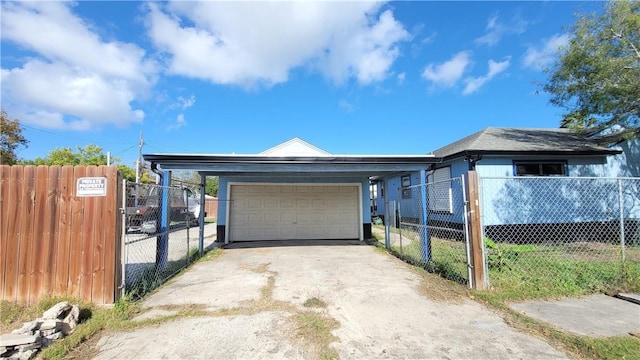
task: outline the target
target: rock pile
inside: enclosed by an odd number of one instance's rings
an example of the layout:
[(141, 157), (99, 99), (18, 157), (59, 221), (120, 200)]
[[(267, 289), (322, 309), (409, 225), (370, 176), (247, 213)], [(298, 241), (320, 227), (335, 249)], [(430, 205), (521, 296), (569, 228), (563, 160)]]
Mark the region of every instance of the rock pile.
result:
[(70, 305), (66, 300), (55, 305), (43, 313), (42, 317), (30, 322), (24, 323), (22, 327), (13, 331), (12, 333), (0, 336), (0, 359), (14, 359), (27, 360), (33, 358), (40, 348), (48, 346), (54, 341), (63, 337), (71, 333), (75, 328), (79, 319), (80, 311), (78, 305)]

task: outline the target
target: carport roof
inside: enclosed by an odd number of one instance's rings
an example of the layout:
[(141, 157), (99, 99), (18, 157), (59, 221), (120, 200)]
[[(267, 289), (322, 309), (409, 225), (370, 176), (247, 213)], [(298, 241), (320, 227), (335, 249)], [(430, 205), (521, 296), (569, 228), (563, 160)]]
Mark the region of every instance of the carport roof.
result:
[(429, 164), (436, 163), (441, 160), (433, 155), (333, 155), (311, 156), (273, 156), (261, 154), (254, 155), (228, 154), (144, 154), (143, 158), (163, 170), (192, 170), (208, 175), (241, 175), (265, 173), (274, 174), (319, 174), (335, 176), (361, 175), (374, 176), (407, 171), (414, 171), (427, 168)]

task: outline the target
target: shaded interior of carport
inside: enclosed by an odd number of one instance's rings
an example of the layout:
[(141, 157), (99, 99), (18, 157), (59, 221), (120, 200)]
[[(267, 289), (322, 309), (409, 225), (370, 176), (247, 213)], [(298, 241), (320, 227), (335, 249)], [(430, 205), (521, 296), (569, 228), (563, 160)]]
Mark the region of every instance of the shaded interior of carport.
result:
[[(251, 240), (251, 226), (244, 226), (233, 219), (237, 214), (233, 212), (234, 194), (230, 194), (232, 187), (249, 189), (253, 186), (263, 192), (267, 185), (274, 187), (305, 186), (312, 189), (318, 188), (322, 185), (353, 185), (359, 188), (358, 222), (357, 239), (362, 240), (371, 238), (371, 221), (369, 203), (369, 180), (409, 172), (420, 172), (423, 180), (425, 179), (425, 170), (439, 159), (431, 155), (351, 155), (305, 156), (239, 155), (173, 154), (145, 154), (144, 159), (152, 164), (152, 168), (163, 172), (169, 178), (169, 171), (197, 171), (201, 177), (201, 204), (204, 204), (204, 186), (206, 177), (217, 175), (220, 179), (218, 233), (217, 241), (232, 241)], [(294, 232), (280, 233), (289, 238), (314, 239), (315, 234)], [(200, 239), (201, 249), (203, 242), (204, 212), (200, 211)], [(317, 238), (326, 238), (326, 234), (320, 234)], [(330, 222), (321, 226), (333, 226)], [(247, 195), (246, 199), (251, 200), (251, 195)], [(279, 233), (275, 232), (273, 237), (277, 237)], [(258, 226), (264, 226), (258, 221)], [(338, 232), (335, 236), (343, 235)]]

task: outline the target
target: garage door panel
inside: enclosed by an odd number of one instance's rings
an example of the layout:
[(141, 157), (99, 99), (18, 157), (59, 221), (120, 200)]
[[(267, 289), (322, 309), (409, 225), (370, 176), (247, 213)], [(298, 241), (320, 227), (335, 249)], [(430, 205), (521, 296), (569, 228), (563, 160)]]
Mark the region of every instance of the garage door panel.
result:
[(299, 212), (301, 213), (296, 213), (296, 221), (295, 221), (297, 225), (308, 225), (312, 223), (312, 215), (308, 213), (303, 213)]
[(358, 196), (359, 186), (297, 185), (232, 185), (231, 190), (232, 205), (229, 219), (230, 229), (229, 239), (233, 241), (254, 240), (313, 239), (357, 239), (359, 235), (360, 221)]
[(311, 201), (310, 199), (300, 198), (296, 198), (295, 203), (296, 209), (298, 210), (303, 209), (309, 209), (311, 206)]
[(287, 208), (293, 208), (295, 204), (295, 199), (289, 198), (285, 198), (287, 199), (280, 199), (280, 203), (279, 207), (282, 209)]

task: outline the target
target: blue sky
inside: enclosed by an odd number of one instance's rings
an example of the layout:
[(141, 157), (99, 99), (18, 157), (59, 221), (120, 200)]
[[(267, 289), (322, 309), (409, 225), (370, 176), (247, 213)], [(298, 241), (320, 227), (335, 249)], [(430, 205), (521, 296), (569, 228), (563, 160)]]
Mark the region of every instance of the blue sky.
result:
[(563, 110), (550, 105), (539, 84), (547, 79), (543, 69), (553, 64), (557, 48), (567, 43), (575, 14), (602, 10), (603, 2), (305, 2), (83, 2), (1, 2), (1, 82), (2, 106), (11, 118), (20, 118), (31, 144), (17, 155), (26, 159), (45, 156), (51, 149), (96, 144), (129, 165), (136, 159), (139, 133), (143, 131), (145, 153), (256, 153), (297, 136), (334, 154), (424, 154), (488, 126), (509, 127), (557, 127)]

